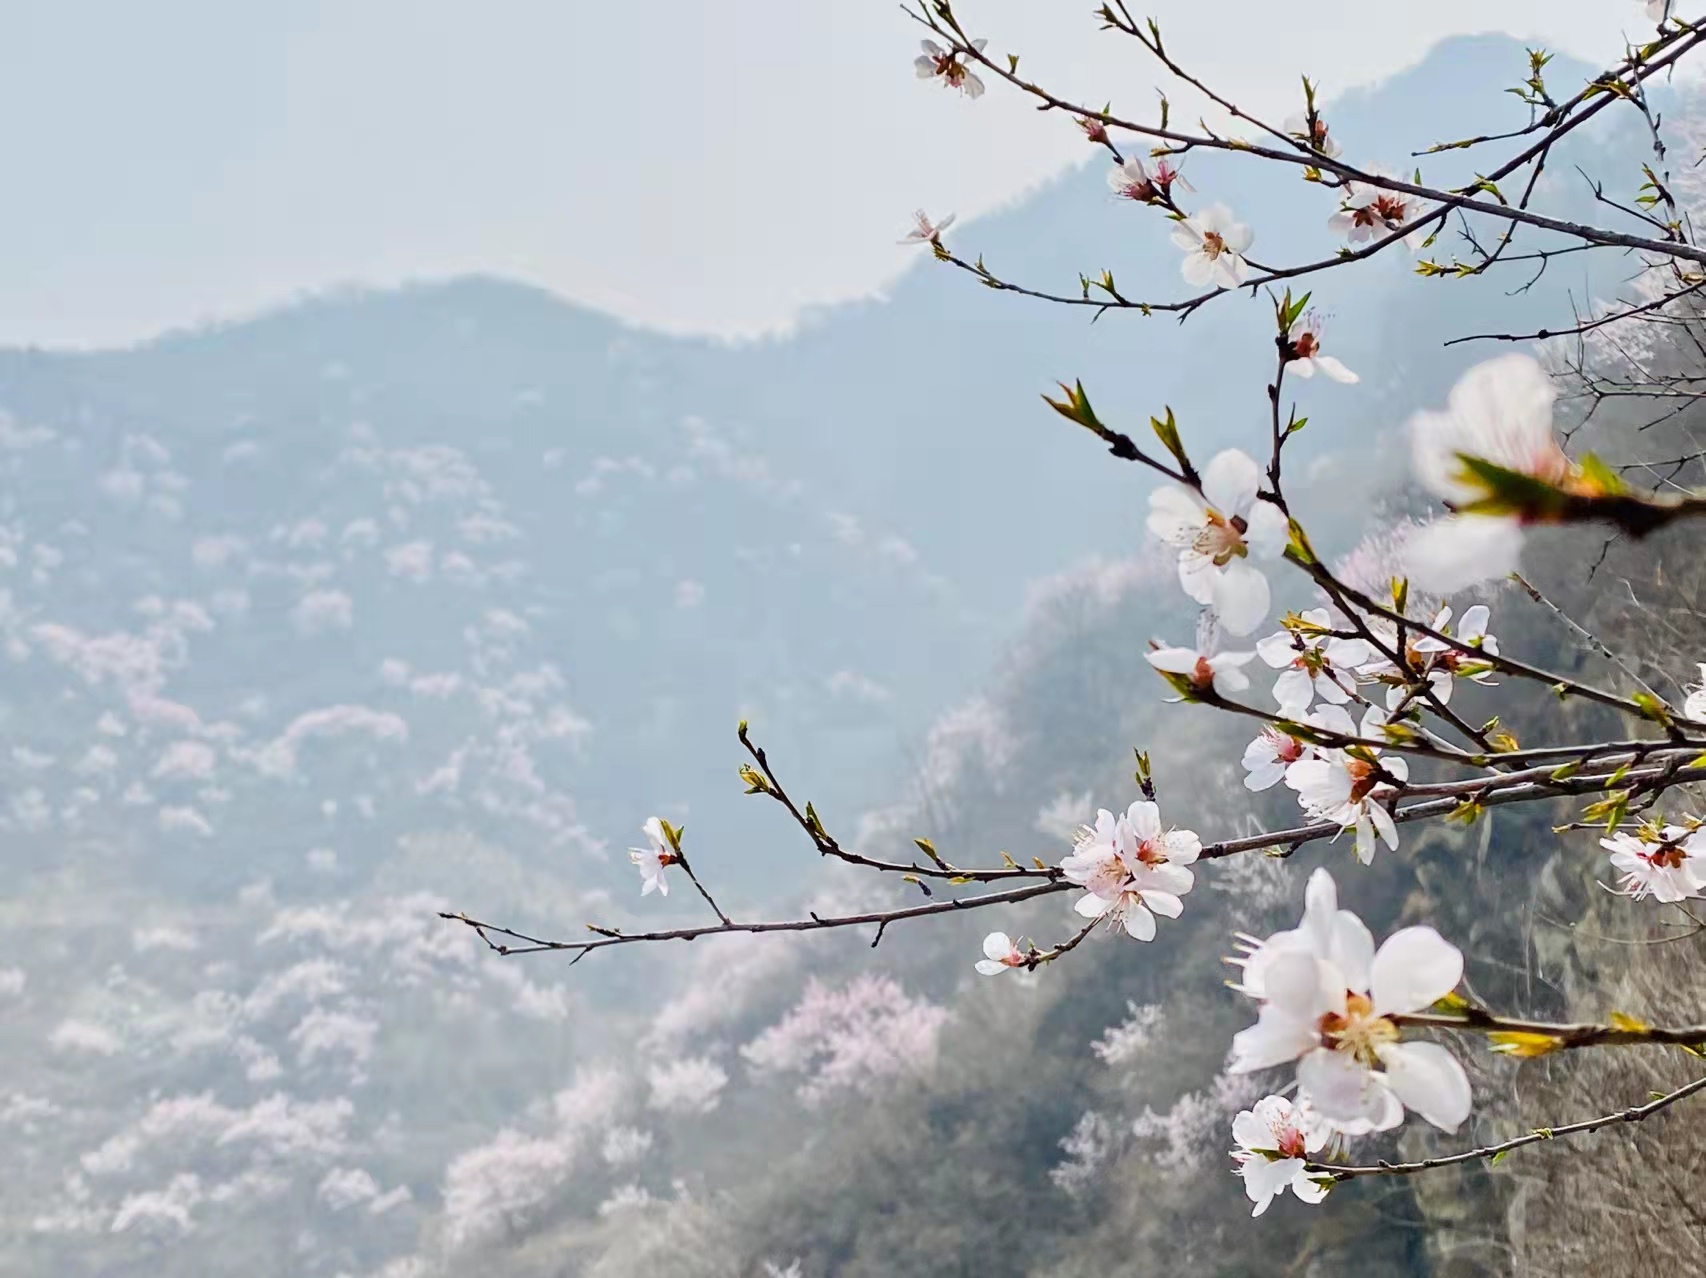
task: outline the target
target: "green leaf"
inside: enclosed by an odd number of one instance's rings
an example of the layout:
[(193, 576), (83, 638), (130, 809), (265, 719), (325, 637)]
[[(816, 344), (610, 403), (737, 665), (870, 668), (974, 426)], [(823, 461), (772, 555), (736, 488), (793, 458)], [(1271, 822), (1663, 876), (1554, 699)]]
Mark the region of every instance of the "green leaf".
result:
[(1173, 410), (1167, 405), (1164, 420), (1151, 417), (1151, 426), (1158, 438), (1178, 463), (1183, 471), (1188, 474), (1192, 472), (1192, 466), (1181, 440)]
[(1070, 387), (1063, 382), (1057, 383), (1066, 396), (1065, 400), (1056, 400), (1043, 395), (1044, 400), (1061, 415), (1099, 434), (1103, 433), (1106, 429), (1096, 416), (1080, 380)]

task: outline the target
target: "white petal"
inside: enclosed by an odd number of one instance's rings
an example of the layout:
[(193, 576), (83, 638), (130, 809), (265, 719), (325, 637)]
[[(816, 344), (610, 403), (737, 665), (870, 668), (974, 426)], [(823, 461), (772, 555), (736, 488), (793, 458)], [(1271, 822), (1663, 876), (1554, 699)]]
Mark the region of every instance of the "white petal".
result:
[(1266, 967), (1263, 979), (1265, 996), (1268, 1002), (1295, 1017), (1311, 1021), (1325, 1013), (1342, 1009), (1345, 984), (1334, 967), (1312, 952), (1294, 951), (1280, 953)]
[(1187, 254), (1181, 265), (1181, 273), (1186, 282), (1194, 286), (1200, 286), (1208, 284), (1214, 272), (1214, 264), (1204, 253), (1198, 251)]
[(1298, 1062), (1297, 1080), (1300, 1094), (1324, 1117), (1336, 1122), (1365, 1120), (1383, 1104), (1378, 1094), (1381, 1086), (1373, 1081), (1370, 1070), (1348, 1054), (1321, 1047), (1304, 1055)]
[(1347, 368), (1344, 364), (1334, 357), (1325, 355), (1318, 355), (1313, 358), (1314, 362), (1325, 375), (1334, 380), (1344, 384), (1354, 384), (1360, 380), (1357, 374)]
[(1490, 610), (1486, 605), (1478, 604), (1466, 609), (1459, 623), (1458, 638), (1465, 642), (1473, 643), (1485, 637), (1490, 618)]
[(1212, 583), (1212, 603), (1222, 628), (1230, 635), (1238, 636), (1251, 633), (1267, 617), (1270, 607), (1270, 590), (1268, 581), (1263, 573), (1245, 560), (1235, 559), (1218, 573)]
[(1256, 462), (1242, 450), (1228, 449), (1214, 455), (1203, 472), (1203, 494), (1208, 503), (1227, 517), (1244, 514), (1251, 508), (1260, 485), (1261, 472)]
[[(1272, 1125), (1262, 1113), (1255, 1110), (1242, 1110), (1235, 1116), (1232, 1125), (1232, 1135), (1235, 1142), (1246, 1150), (1275, 1149), (1275, 1139)], [(1276, 1096), (1263, 1099), (1281, 1099)]]
[(1154, 915), (1141, 904), (1133, 903), (1127, 906), (1124, 918), (1124, 926), (1127, 933), (1134, 939), (1147, 942), (1153, 940), (1157, 927)]
[(1132, 830), (1140, 840), (1151, 840), (1161, 833), (1161, 823), (1158, 807), (1153, 801), (1139, 800), (1132, 803), (1126, 812), (1126, 819)]
[(1318, 954), (1325, 957), (1330, 954), (1335, 916), (1339, 913), (1337, 901), (1336, 883), (1329, 871), (1322, 867), (1313, 871), (1306, 885), (1305, 908), (1301, 928)]
[(1222, 667), (1216, 668), (1213, 683), (1214, 690), (1221, 696), (1229, 697), (1248, 689), (1250, 682), (1248, 678), (1242, 671), (1235, 668)]
[(1328, 1186), (1312, 1179), (1307, 1171), (1303, 1169), (1302, 1160), (1290, 1160), (1300, 1164), (1290, 1183), (1290, 1187), (1295, 1196), (1301, 1201), (1308, 1204), (1320, 1203), (1328, 1194)]
[(1246, 1195), (1255, 1205), (1251, 1215), (1260, 1216), (1266, 1210), (1274, 1197), (1284, 1190), (1303, 1165), (1302, 1160), (1292, 1159), (1270, 1160), (1259, 1156), (1246, 1162), (1239, 1172), (1244, 1180)]
[(1285, 549), (1289, 541), (1290, 529), (1288, 518), (1273, 503), (1258, 499), (1246, 514), (1247, 524), (1244, 539), (1254, 557), (1265, 559), (1277, 558)]
[(1172, 865), (1182, 867), (1194, 863), (1200, 855), (1202, 846), (1201, 841), (1195, 832), (1181, 829), (1176, 829), (1166, 833), (1161, 839), (1161, 845), (1164, 849), (1168, 860)]
[(1405, 1013), (1424, 1010), (1455, 988), (1462, 978), (1464, 962), (1461, 950), (1447, 942), (1433, 927), (1417, 926), (1397, 931), (1383, 943), (1373, 959), (1370, 992), (1376, 1014)]
[(1187, 540), (1203, 527), (1206, 521), (1203, 508), (1193, 492), (1174, 485), (1166, 485), (1151, 492), (1149, 500), (1150, 512), (1147, 522), (1148, 529), (1161, 540), (1174, 544)]
[(1006, 965), (992, 959), (983, 959), (976, 962), (974, 966), (977, 972), (984, 975), (997, 975), (1008, 969)]
[(1099, 919), (1113, 907), (1114, 901), (1091, 892), (1079, 898), (1073, 905), (1074, 912), (1080, 916), (1090, 919)]
[(1184, 550), (1179, 554), (1178, 573), (1181, 586), (1187, 595), (1200, 604), (1212, 605), (1221, 570), (1217, 568), (1211, 558), (1195, 550)]
[(1327, 955), (1342, 975), (1346, 988), (1361, 993), (1367, 993), (1370, 987), (1375, 949), (1371, 932), (1356, 914), (1348, 910), (1336, 910), (1331, 920)]
[(988, 959), (999, 960), (1007, 957), (1013, 950), (1014, 946), (1008, 935), (1002, 932), (992, 932), (985, 937), (982, 946), (982, 951)]
[(1145, 657), (1154, 668), (1170, 673), (1185, 674), (1193, 674), (1201, 656), (1196, 650), (1179, 647), (1165, 647), (1147, 652)]
[(1517, 520), (1498, 516), (1462, 515), (1438, 520), (1417, 530), (1404, 545), (1404, 557), (1408, 575), (1418, 588), (1443, 594), (1463, 589), (1480, 582), (1508, 575), (1518, 568), (1524, 533)]
[(1299, 669), (1289, 669), (1280, 674), (1274, 685), (1273, 694), (1282, 713), (1292, 717), (1299, 717), (1308, 710), (1315, 690), (1315, 682), (1306, 671)]
[(1258, 1023), (1234, 1035), (1231, 1061), (1227, 1068), (1231, 1074), (1247, 1073), (1292, 1061), (1317, 1046), (1318, 1038), (1312, 1022), (1301, 1020), (1270, 1004), (1266, 1004), (1259, 1010)]
[(1404, 1042), (1383, 1045), (1376, 1050), (1385, 1068), (1386, 1083), (1403, 1104), (1437, 1127), (1449, 1132), (1455, 1131), (1469, 1115), (1472, 1103), (1471, 1088), (1462, 1067), (1447, 1049), (1438, 1044), (1425, 1042)]
[(1179, 918), (1182, 913), (1183, 904), (1178, 896), (1162, 891), (1146, 889), (1142, 893), (1143, 903), (1153, 914), (1171, 919)]

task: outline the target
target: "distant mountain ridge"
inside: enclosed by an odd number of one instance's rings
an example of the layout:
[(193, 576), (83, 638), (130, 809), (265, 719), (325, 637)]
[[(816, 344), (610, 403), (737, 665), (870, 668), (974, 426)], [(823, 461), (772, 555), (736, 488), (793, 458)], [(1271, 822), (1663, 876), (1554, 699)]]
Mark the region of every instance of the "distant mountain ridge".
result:
[[(1082, 377), (1108, 420), (1136, 422), (1172, 403), (1197, 453), (1251, 439), (1267, 369), (1269, 306), (1231, 298), (1187, 322), (1014, 303), (922, 260), (884, 302), (837, 308), (786, 340), (732, 346), (649, 335), (529, 287), (483, 279), (316, 299), (257, 318), (106, 353), (0, 352), (0, 405), (13, 419), (4, 511), (20, 555), (6, 624), (23, 684), (7, 709), (48, 765), (21, 764), (8, 781), (84, 822), (107, 810), (134, 840), (152, 750), (173, 746), (159, 727), (99, 782), (67, 771), (72, 740), (110, 713), (127, 723), (135, 687), (79, 668), (80, 644), (138, 634), (138, 609), (201, 609), (168, 641), (183, 658), (148, 657), (148, 696), (184, 693), (221, 765), (206, 803), (183, 802), (221, 841), (256, 817), (245, 860), (219, 857), (219, 876), (287, 872), (293, 826), (327, 803), (372, 805), (364, 846), (452, 820), (499, 839), (620, 847), (641, 815), (659, 807), (755, 848), (753, 866), (797, 864), (733, 791), (730, 729), (745, 714), (807, 769), (816, 795), (843, 811), (906, 772), (897, 750), (976, 684), (1012, 628), (1028, 585), (1086, 556), (1122, 556), (1139, 542), (1147, 477), (1110, 460), (1037, 402), (1055, 379)], [(1333, 350), (1364, 375), (1359, 387), (1302, 387), (1316, 465), (1378, 483), (1391, 458), (1341, 453), (1433, 396), (1475, 352), (1438, 349), (1469, 309), (1514, 325), (1556, 311), (1560, 285), (1509, 298), (1498, 280), (1423, 285), (1394, 259), (1317, 280)], [(1106, 266), (1133, 292), (1178, 292), (1177, 257), (1157, 216), (1108, 196), (1101, 162), (950, 237), (1002, 273), (1059, 287)], [(1451, 40), (1391, 83), (1334, 102), (1331, 121), (1353, 155), (1372, 137), (1467, 130), (1523, 56), (1508, 39)], [(1326, 251), (1328, 198), (1222, 155), (1187, 161), (1202, 200), (1223, 195), (1255, 224), (1264, 251)], [(282, 791), (249, 760), (300, 717), (330, 705), (396, 716), (329, 775)], [(1429, 159), (1430, 175), (1468, 161)]]

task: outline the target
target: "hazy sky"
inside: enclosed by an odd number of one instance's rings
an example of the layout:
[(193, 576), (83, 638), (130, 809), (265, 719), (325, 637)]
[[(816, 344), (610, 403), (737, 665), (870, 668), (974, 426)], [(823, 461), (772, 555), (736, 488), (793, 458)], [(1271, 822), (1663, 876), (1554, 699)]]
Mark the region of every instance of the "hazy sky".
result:
[[(1077, 131), (996, 91), (973, 105), (911, 74), (919, 31), (890, 0), (153, 0), (0, 0), (0, 127), (8, 179), (0, 216), (7, 271), (0, 295), (0, 342), (115, 343), (200, 319), (233, 315), (333, 284), (493, 270), (525, 278), (640, 322), (681, 330), (745, 333), (785, 324), (798, 306), (868, 294), (908, 261), (896, 241), (915, 205), (967, 216), (1001, 203), (1086, 153)], [(1146, 0), (1174, 50), (1258, 109), (1284, 114), (1304, 70), (1334, 89), (1367, 82), (1414, 61), (1435, 38), (1498, 28), (1605, 64), (1644, 23), (1638, 0), (1436, 0), (1412, 6), (1352, 0)], [(961, 20), (1001, 51), (1020, 51), (1029, 73), (1139, 113), (1150, 109), (1155, 76), (1132, 41), (1096, 29), (1089, 0), (961, 0)]]

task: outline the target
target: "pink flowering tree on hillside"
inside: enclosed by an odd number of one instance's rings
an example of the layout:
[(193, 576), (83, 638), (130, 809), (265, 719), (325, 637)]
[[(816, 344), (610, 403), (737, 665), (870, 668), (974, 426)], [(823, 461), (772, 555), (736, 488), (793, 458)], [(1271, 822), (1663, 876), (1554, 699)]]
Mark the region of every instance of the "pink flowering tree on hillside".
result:
[[(1165, 101), (1148, 120), (1031, 80), (946, 0), (926, 0), (910, 15), (923, 29), (917, 76), (971, 101), (1002, 91), (1020, 96), (1107, 153), (1109, 187), (1178, 249), (1178, 276), (1130, 292), (1105, 272), (1068, 288), (1003, 278), (947, 237), (954, 219), (918, 213), (908, 240), (994, 291), (1091, 312), (1186, 318), (1234, 294), (1264, 296), (1272, 303), (1272, 371), (1265, 388), (1265, 430), (1247, 446), (1200, 457), (1170, 409), (1150, 420), (1153, 441), (1101, 416), (1080, 380), (1063, 380), (1048, 407), (1158, 478), (1146, 524), (1176, 562), (1178, 590), (1200, 610), (1195, 633), (1158, 638), (1146, 653), (1162, 694), (1249, 722), (1245, 787), (1294, 795), (1296, 822), (1281, 830), (1217, 839), (1209, 828), (1227, 817), (1169, 810), (1140, 754), (1136, 802), (1109, 802), (1053, 861), (968, 863), (918, 838), (916, 857), (884, 860), (844, 843), (789, 789), (744, 722), (738, 733), (746, 792), (776, 804), (820, 855), (896, 883), (912, 899), (883, 910), (765, 920), (729, 916), (696, 871), (682, 830), (653, 817), (633, 858), (647, 896), (684, 880), (715, 917), (698, 926), (641, 931), (591, 924), (581, 938), (542, 938), (462, 913), (449, 914), (502, 955), (559, 954), (576, 963), (603, 949), (730, 934), (862, 929), (876, 946), (890, 928), (973, 910), (990, 911), (989, 934), (965, 963), (985, 977), (1036, 971), (1067, 957), (1100, 927), (1136, 943), (1164, 944), (1199, 883), (1233, 857), (1286, 857), (1306, 844), (1343, 839), (1344, 866), (1299, 883), (1296, 927), (1228, 942), (1251, 1021), (1230, 1043), (1230, 1073), (1270, 1079), (1275, 1091), (1236, 1116), (1232, 1159), (1258, 1215), (1281, 1193), (1320, 1204), (1341, 1181), (1500, 1158), (1524, 1145), (1645, 1119), (1706, 1089), (1706, 1064), (1688, 1084), (1579, 1119), (1539, 1114), (1529, 1135), (1412, 1162), (1356, 1160), (1354, 1142), (1414, 1120), (1456, 1133), (1475, 1108), (1470, 1080), (1448, 1040), (1518, 1057), (1645, 1046), (1706, 1055), (1706, 1024), (1657, 1026), (1612, 1011), (1583, 1024), (1534, 1021), (1477, 1002), (1463, 990), (1464, 953), (1433, 926), (1407, 926), (1380, 940), (1337, 898), (1340, 885), (1379, 857), (1402, 857), (1418, 823), (1475, 822), (1496, 806), (1575, 803), (1577, 817), (1559, 836), (1597, 840), (1601, 869), (1631, 911), (1681, 906), (1706, 894), (1706, 827), (1688, 788), (1706, 778), (1706, 681), (1667, 699), (1568, 617), (1619, 676), (1608, 687), (1541, 667), (1499, 643), (1492, 609), (1462, 592), (1507, 579), (1558, 612), (1521, 574), (1525, 540), (1545, 525), (1588, 525), (1633, 540), (1706, 513), (1706, 452), (1615, 466), (1570, 446), (1559, 395), (1593, 409), (1629, 397), (1667, 413), (1706, 396), (1706, 254), (1688, 213), (1706, 133), (1686, 118), (1674, 138), (1649, 93), (1706, 42), (1706, 22), (1686, 22), (1672, 3), (1630, 4), (1646, 31), (1601, 73), (1581, 85), (1552, 85), (1545, 52), (1533, 51), (1517, 94), (1530, 108), (1527, 126), (1439, 143), (1420, 154), (1473, 151), (1481, 174), (1470, 186), (1436, 186), (1345, 153), (1306, 78), (1297, 114), (1277, 126), (1250, 114), (1179, 61), (1157, 27), (1115, 0), (1095, 14), (1101, 27), (1213, 104), (1237, 131), (1176, 125)], [(1540, 350), (1487, 359), (1408, 423), (1412, 477), (1437, 503), (1433, 517), (1391, 537), (1400, 572), (1374, 586), (1323, 561), (1286, 486), (1301, 420), (1287, 402), (1292, 378), (1358, 379), (1333, 353), (1311, 301), (1342, 271), (1384, 254), (1406, 255), (1427, 281), (1509, 272), (1518, 285), (1567, 255), (1612, 254), (1639, 264), (1627, 297), (1539, 333), (1466, 335)], [(1259, 223), (1185, 180), (1185, 160), (1209, 151), (1290, 174), (1338, 245), (1320, 258), (1284, 262), (1264, 256)], [(1541, 176), (1567, 138), (1611, 111), (1633, 113), (1651, 143), (1626, 191), (1594, 188), (1602, 221), (1576, 222), (1545, 208)], [(1498, 718), (1478, 722), (1459, 707), (1462, 685), (1502, 691), (1536, 685), (1619, 726), (1591, 740), (1520, 741)], [(813, 1015), (748, 1050), (780, 1070), (816, 1054), (837, 1062), (834, 1032), (806, 1034), (807, 1021), (900, 1015), (816, 994)], [(993, 922), (1005, 906), (1062, 896), (1058, 940), (1013, 936)]]

